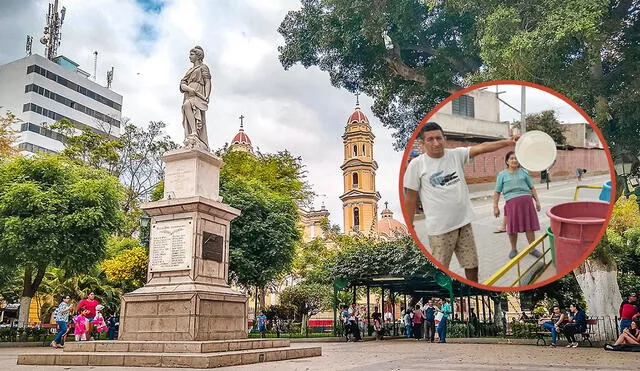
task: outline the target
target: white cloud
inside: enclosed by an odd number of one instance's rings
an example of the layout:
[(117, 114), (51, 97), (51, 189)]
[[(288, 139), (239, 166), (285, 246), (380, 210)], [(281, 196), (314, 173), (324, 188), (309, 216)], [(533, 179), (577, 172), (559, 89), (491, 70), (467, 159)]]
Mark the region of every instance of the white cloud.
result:
[[(298, 0), (264, 1), (203, 1), (191, 0), (167, 1), (160, 13), (149, 13), (133, 0), (60, 0), (61, 6), (66, 6), (67, 12), (62, 31), (63, 38), (59, 53), (79, 63), (84, 70), (93, 73), (93, 51), (98, 50), (98, 82), (104, 84), (106, 71), (115, 66), (113, 90), (124, 96), (123, 115), (144, 126), (149, 120), (162, 120), (168, 123), (168, 133), (179, 143), (183, 138), (180, 110), (182, 97), (178, 89), (178, 81), (189, 67), (188, 52), (195, 45), (201, 45), (205, 52), (205, 61), (213, 72), (213, 97), (208, 114), (210, 144), (216, 148), (231, 140), (238, 130), (240, 113), (245, 116), (245, 128), (254, 145), (265, 153), (287, 149), (295, 155), (302, 156), (308, 171), (308, 178), (317, 193), (327, 195), (316, 200), (317, 209), (323, 199), (331, 214), (331, 222), (342, 226), (342, 205), (338, 198), (343, 192), (340, 166), (343, 161), (342, 135), (347, 118), (353, 112), (355, 100), (348, 92), (331, 87), (327, 74), (315, 68), (305, 69), (298, 65), (285, 72), (277, 59), (277, 46), (283, 43), (277, 29), (287, 12), (301, 7)], [(34, 35), (34, 52), (42, 54), (42, 47), (37, 41), (41, 35), (48, 1), (7, 0), (0, 5), (0, 64), (23, 57), (25, 34)], [(361, 97), (363, 111), (370, 120), (376, 139), (374, 154), (379, 166), (377, 174), (377, 188), (398, 219), (402, 220), (398, 194), (398, 169), (403, 153), (393, 151), (391, 135), (370, 112), (371, 99)], [(143, 26), (152, 33), (142, 33)]]

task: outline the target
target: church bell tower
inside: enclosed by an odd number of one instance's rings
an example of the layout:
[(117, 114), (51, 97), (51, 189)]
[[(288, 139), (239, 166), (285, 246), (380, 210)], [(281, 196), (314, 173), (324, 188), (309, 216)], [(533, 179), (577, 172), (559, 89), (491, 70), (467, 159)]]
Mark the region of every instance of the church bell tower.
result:
[(344, 230), (345, 234), (360, 232), (366, 235), (375, 234), (377, 221), (377, 203), (381, 196), (376, 190), (375, 183), (375, 177), (378, 166), (373, 157), (373, 149), (374, 137), (368, 119), (361, 110), (357, 100), (355, 111), (349, 116), (343, 136), (344, 154), (344, 161), (341, 167), (343, 172), (344, 192), (340, 197), (343, 204)]

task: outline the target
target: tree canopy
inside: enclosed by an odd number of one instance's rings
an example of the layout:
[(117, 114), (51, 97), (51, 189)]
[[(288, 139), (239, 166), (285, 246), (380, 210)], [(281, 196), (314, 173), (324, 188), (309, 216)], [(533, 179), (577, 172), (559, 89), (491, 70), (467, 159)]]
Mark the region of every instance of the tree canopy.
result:
[(470, 3), (466, 1), (423, 1), (303, 0), (301, 9), (287, 13), (279, 28), (285, 42), (279, 49), (281, 63), (286, 70), (299, 63), (305, 67), (316, 66), (328, 72), (332, 85), (352, 91), (359, 90), (374, 98), (373, 112), (385, 126), (393, 130), (397, 148), (403, 148), (417, 125), (427, 112), (452, 92), (475, 82), (499, 79), (519, 79), (545, 85), (566, 95), (591, 115), (610, 140), (609, 144), (637, 150), (640, 131), (640, 92), (637, 88), (640, 66), (636, 63), (640, 54), (637, 44), (640, 39), (638, 0), (605, 1), (597, 0), (520, 0), (514, 1), (494, 0)]
[[(22, 269), (24, 280), (21, 303), (27, 306), (20, 311), (27, 310), (30, 299), (38, 289), (48, 267), (58, 267), (70, 273), (87, 272), (104, 256), (107, 238), (113, 233), (122, 221), (119, 204), (123, 196), (122, 188), (116, 179), (105, 172), (70, 162), (56, 156), (36, 156), (32, 158), (17, 157), (0, 164), (0, 254), (3, 258), (2, 264), (14, 270)], [(24, 323), (25, 315), (20, 320)]]
[(552, 110), (547, 110), (542, 112), (526, 115), (525, 119), (527, 131), (538, 130), (545, 132), (551, 136), (557, 145), (562, 145), (566, 144), (566, 138), (564, 133), (566, 130), (557, 119), (555, 112)]
[(241, 215), (232, 222), (230, 246), (230, 274), (232, 279), (245, 286), (265, 287), (271, 281), (290, 271), (296, 244), (300, 242), (301, 234), (297, 225), (299, 216), (297, 205), (306, 201), (311, 193), (304, 179), (303, 166), (300, 159), (292, 156), (286, 152), (255, 157), (247, 153), (232, 151), (223, 155), (224, 164), (220, 174), (220, 193), (225, 203), (242, 211)]

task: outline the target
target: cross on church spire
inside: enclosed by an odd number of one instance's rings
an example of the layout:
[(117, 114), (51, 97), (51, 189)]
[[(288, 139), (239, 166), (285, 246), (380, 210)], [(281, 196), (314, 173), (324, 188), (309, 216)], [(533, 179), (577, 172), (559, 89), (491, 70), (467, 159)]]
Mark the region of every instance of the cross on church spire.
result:
[(245, 117), (241, 114), (239, 117), (241, 123), (240, 124), (240, 128), (242, 131), (243, 127), (243, 120)]
[(360, 107), (359, 106), (359, 97), (360, 93), (359, 91), (355, 93), (356, 99), (356, 106)]
[(385, 206), (385, 209), (388, 209), (388, 202), (384, 202)]

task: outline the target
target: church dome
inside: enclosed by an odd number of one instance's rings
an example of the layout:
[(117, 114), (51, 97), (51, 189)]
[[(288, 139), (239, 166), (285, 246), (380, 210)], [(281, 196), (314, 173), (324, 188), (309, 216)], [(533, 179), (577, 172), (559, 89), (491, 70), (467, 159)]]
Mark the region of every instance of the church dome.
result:
[(356, 106), (355, 111), (350, 115), (348, 119), (347, 124), (358, 123), (362, 123), (369, 124), (369, 122), (365, 114), (361, 111), (359, 106)]
[(243, 122), (244, 116), (242, 115), (239, 117), (240, 121), (240, 127), (238, 132), (233, 138), (230, 144), (229, 151), (239, 151), (248, 152), (252, 154), (254, 153), (251, 141), (249, 137), (245, 132), (243, 126)]
[(251, 141), (247, 134), (245, 133), (243, 128), (241, 124), (239, 131), (234, 137), (232, 141), (232, 144), (251, 144)]
[(397, 220), (393, 218), (393, 212), (388, 208), (388, 204), (389, 203), (385, 202), (385, 209), (381, 213), (381, 219), (377, 223), (377, 233), (380, 238), (389, 239), (393, 239), (397, 238), (397, 235), (400, 234), (404, 235), (408, 234), (408, 229), (404, 224)]

